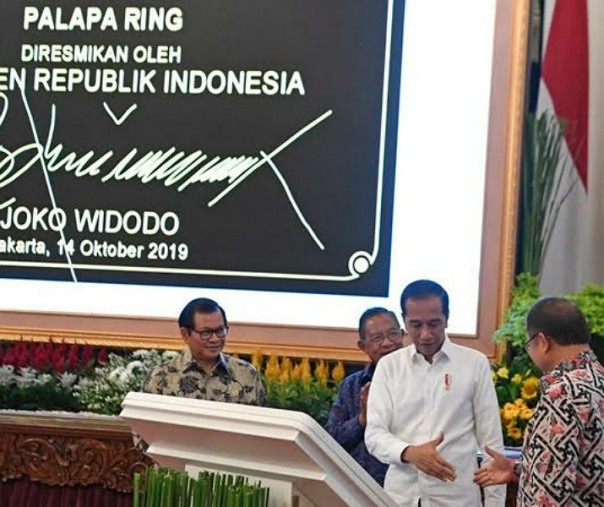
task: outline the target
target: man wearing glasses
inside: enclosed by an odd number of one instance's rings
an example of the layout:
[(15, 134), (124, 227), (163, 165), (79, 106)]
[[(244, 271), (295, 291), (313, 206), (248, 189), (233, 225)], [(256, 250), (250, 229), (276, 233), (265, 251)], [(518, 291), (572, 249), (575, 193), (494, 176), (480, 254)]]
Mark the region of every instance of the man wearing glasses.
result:
[(198, 298), (188, 303), (182, 311), (178, 320), (181, 337), (187, 346), (184, 352), (172, 361), (155, 369), (151, 374), (143, 392), (157, 394), (253, 405), (266, 405), (266, 398), (259, 374), (252, 364), (222, 353), (229, 328), (224, 310), (215, 301), (205, 298)]
[(337, 398), (332, 407), (326, 429), (339, 444), (382, 486), (387, 466), (369, 454), (364, 442), (364, 435), (366, 423), (367, 400), (371, 381), (377, 364), (380, 358), (400, 348), (403, 343), (403, 335), (396, 314), (384, 308), (370, 308), (364, 312), (360, 318), (358, 347), (369, 357), (370, 363), (366, 368), (347, 377), (341, 384)]
[(544, 373), (541, 379), (541, 397), (528, 427), (520, 460), (516, 463), (491, 449), (485, 449), (494, 460), (475, 473), (475, 483), (485, 486), (519, 481), (517, 503), (518, 507), (571, 505), (581, 507), (604, 505), (604, 369), (590, 346), (591, 338), (587, 323), (580, 309), (572, 302), (563, 298), (549, 297), (537, 301), (527, 315), (526, 324), (528, 338), (524, 346), (532, 360)]

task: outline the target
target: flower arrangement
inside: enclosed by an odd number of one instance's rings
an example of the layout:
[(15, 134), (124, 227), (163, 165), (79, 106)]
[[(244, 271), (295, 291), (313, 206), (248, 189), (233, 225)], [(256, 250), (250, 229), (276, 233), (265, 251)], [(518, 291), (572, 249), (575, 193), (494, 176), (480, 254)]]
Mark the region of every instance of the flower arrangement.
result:
[(95, 352), (91, 346), (50, 342), (46, 343), (32, 343), (21, 341), (5, 345), (0, 345), (0, 407), (24, 410), (56, 410), (79, 411), (81, 407), (75, 395), (75, 388), (82, 377), (90, 373), (95, 365), (102, 365), (108, 360), (105, 348)]
[[(108, 415), (120, 414), (122, 401), (129, 391), (141, 391), (145, 379), (155, 367), (174, 358), (179, 353), (173, 351), (141, 350), (121, 354), (109, 353), (104, 349), (96, 351), (89, 345), (67, 345), (63, 343), (39, 343), (18, 342), (0, 347), (0, 407), (27, 410), (51, 410), (86, 411)], [(265, 358), (258, 350), (250, 359), (261, 375), (265, 386), (269, 407), (306, 412), (323, 426), (327, 421), (330, 408), (337, 395), (338, 387), (345, 374), (342, 362), (332, 365), (323, 360), (312, 361), (307, 358), (297, 361), (274, 355)]]
[(36, 371), (57, 375), (67, 372), (79, 375), (89, 373), (98, 364), (103, 364), (107, 362), (107, 350), (103, 347), (96, 354), (91, 345), (67, 344), (63, 342), (57, 343), (52, 341), (37, 343), (22, 341), (0, 346), (0, 365), (11, 366), (17, 370), (23, 368), (30, 368)]
[(512, 446), (522, 445), (529, 421), (532, 417), (539, 398), (539, 379), (529, 370), (523, 372), (498, 364), (493, 371), (493, 377), (500, 409), (500, 413), (505, 445)]
[[(326, 423), (330, 408), (337, 394), (337, 388), (344, 375), (343, 363), (337, 363), (331, 371), (328, 364), (321, 360), (316, 362), (313, 368), (308, 357), (296, 363), (286, 357), (279, 358), (273, 355), (266, 359), (258, 350), (250, 359), (261, 375), (266, 390), (268, 407), (302, 411), (307, 413), (322, 425)], [(91, 377), (82, 379), (75, 388), (75, 394), (84, 409), (92, 412), (116, 416), (121, 410), (121, 402), (129, 391), (140, 391), (146, 378), (155, 367), (174, 358), (178, 353), (173, 351), (159, 352), (155, 350), (139, 350), (127, 355), (109, 354), (108, 363), (96, 369)]]
[(176, 357), (178, 353), (173, 351), (137, 350), (130, 354), (120, 355), (113, 353), (109, 354), (107, 363), (94, 369), (93, 373), (88, 377), (82, 378), (75, 388), (75, 394), (84, 410), (107, 415), (116, 415), (120, 413), (122, 401), (129, 391), (141, 391), (145, 380), (155, 367)]
[(308, 414), (323, 426), (327, 421), (330, 408), (336, 397), (339, 385), (345, 374), (343, 364), (339, 361), (330, 370), (330, 365), (323, 360), (316, 361), (313, 368), (310, 359), (306, 358), (294, 363), (290, 358), (284, 357), (278, 358), (275, 354), (266, 358), (257, 350), (251, 357), (251, 361), (263, 377), (269, 407), (300, 411)]

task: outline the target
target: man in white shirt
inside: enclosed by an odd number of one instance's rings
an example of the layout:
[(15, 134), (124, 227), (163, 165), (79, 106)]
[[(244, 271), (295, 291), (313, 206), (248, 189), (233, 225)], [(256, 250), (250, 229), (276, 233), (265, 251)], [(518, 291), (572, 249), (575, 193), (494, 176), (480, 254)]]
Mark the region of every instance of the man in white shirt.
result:
[[(476, 450), (486, 445), (502, 451), (503, 443), (498, 404), (488, 360), (481, 352), (451, 343), (445, 332), (450, 311), (448, 293), (438, 284), (429, 280), (419, 280), (407, 285), (401, 296), (401, 308), (406, 329), (413, 342), (411, 346), (396, 351), (381, 359), (376, 369), (369, 394), (365, 439), (368, 451), (381, 461), (390, 465), (386, 475), (384, 488), (400, 506), (443, 507), (470, 507), (482, 505), (480, 491), (473, 481), (473, 473), (477, 467)], [(499, 507), (505, 504), (505, 487), (496, 486), (484, 489), (485, 507)]]

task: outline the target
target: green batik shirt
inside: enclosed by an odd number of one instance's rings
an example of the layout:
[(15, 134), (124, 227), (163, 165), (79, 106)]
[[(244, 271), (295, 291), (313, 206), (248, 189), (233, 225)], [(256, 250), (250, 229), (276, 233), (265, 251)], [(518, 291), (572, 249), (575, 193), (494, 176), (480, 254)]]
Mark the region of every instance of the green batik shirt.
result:
[(266, 395), (258, 372), (254, 366), (243, 360), (222, 353), (217, 364), (211, 373), (206, 373), (192, 358), (188, 348), (176, 358), (154, 370), (151, 374), (143, 390), (147, 393), (191, 398), (223, 402), (266, 406)]

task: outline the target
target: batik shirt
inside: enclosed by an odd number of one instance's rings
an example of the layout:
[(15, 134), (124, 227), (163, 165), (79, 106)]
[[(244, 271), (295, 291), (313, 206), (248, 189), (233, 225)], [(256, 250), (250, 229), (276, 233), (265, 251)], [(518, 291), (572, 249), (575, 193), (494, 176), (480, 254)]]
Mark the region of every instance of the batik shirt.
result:
[(550, 374), (544, 376), (541, 381), (542, 395), (528, 428), (520, 465), (520, 479), (518, 497), (518, 507), (551, 506), (572, 506), (589, 507), (604, 506), (604, 368), (591, 350), (559, 364)]
[(363, 386), (371, 381), (376, 365), (369, 365), (364, 369), (349, 376), (344, 379), (339, 389), (338, 396), (331, 409), (326, 429), (331, 435), (382, 487), (388, 466), (382, 463), (370, 454), (365, 446), (364, 437), (365, 429), (359, 424), (358, 419), (360, 412), (360, 392)]
[(224, 402), (266, 406), (266, 396), (258, 373), (254, 366), (247, 362), (222, 353), (217, 364), (210, 373), (206, 373), (192, 358), (189, 349), (171, 361), (155, 369), (151, 374), (144, 388), (144, 392), (157, 394)]

